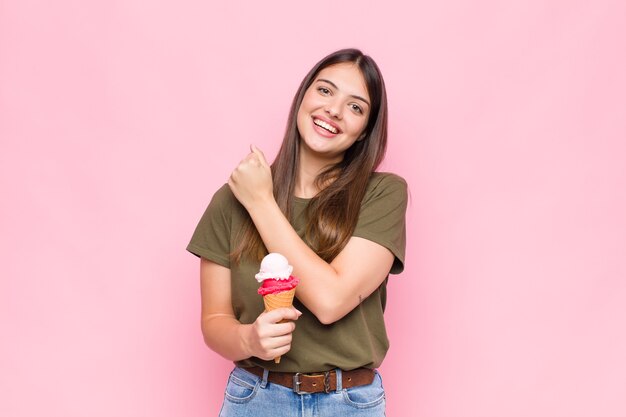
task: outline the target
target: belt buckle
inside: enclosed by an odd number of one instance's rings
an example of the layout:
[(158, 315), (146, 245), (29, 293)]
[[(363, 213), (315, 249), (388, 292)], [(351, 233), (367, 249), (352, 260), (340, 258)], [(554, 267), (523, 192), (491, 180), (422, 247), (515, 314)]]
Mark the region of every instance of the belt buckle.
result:
[[(300, 390), (300, 386), (302, 382), (299, 377), (303, 374), (299, 372), (294, 374), (293, 379), (293, 389), (292, 387), (293, 392), (300, 395), (309, 393), (308, 391), (304, 391)], [(324, 374), (324, 393), (330, 393), (330, 375), (331, 371), (325, 371)]]
[(300, 381), (300, 377), (301, 373), (299, 372), (294, 374), (293, 379), (293, 389), (292, 387), (293, 392), (300, 395), (305, 394), (306, 394), (306, 391), (301, 391), (299, 386), (303, 383)]

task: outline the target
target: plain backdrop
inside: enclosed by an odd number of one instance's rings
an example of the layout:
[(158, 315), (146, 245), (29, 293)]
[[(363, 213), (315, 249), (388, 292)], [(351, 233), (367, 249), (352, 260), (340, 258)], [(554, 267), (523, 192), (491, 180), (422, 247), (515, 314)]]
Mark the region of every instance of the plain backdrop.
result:
[(292, 96), (306, 71), (324, 55), (342, 47), (358, 47), (375, 58), (385, 75), (390, 105), (390, 143), (383, 169), (404, 175), (410, 186), (406, 272), (390, 279), (387, 323), (392, 346), (382, 369), (390, 416), (459, 417), (626, 416), (626, 207), (626, 4), (622, 0), (334, 1), (251, 1), (143, 0), (83, 1), (5, 0), (0, 2), (0, 410), (2, 417), (217, 416), (231, 364), (204, 347), (199, 324), (199, 261), (184, 249), (210, 197), (254, 143), (272, 160), (282, 136)]

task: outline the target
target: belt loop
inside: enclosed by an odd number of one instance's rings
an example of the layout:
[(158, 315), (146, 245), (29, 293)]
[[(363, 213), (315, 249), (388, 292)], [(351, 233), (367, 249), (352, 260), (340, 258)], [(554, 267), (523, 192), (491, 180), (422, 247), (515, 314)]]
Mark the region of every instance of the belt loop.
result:
[(337, 368), (336, 371), (336, 392), (339, 393), (341, 392), (342, 388), (342, 373), (341, 369)]
[(264, 389), (266, 388), (268, 381), (269, 370), (267, 369), (263, 369), (263, 375), (260, 387)]

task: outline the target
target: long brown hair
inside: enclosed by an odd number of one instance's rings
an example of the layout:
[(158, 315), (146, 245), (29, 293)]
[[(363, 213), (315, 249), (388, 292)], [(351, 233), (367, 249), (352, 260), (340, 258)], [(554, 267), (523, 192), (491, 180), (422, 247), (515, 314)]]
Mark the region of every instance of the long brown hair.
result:
[[(280, 150), (271, 166), (274, 195), (278, 205), (287, 219), (291, 219), (292, 207), (296, 176), (298, 171), (300, 144), (301, 137), (297, 127), (297, 114), (305, 93), (320, 71), (329, 66), (341, 63), (353, 63), (358, 67), (364, 79), (371, 102), (369, 118), (361, 140), (357, 141), (345, 152), (343, 160), (327, 168), (316, 177), (316, 185), (321, 191), (310, 200), (307, 210), (306, 239), (310, 242), (313, 249), (320, 257), (329, 262), (343, 249), (355, 229), (362, 201), (371, 175), (382, 161), (386, 150), (387, 136), (387, 101), (385, 87), (381, 72), (373, 59), (356, 49), (343, 49), (326, 56), (313, 67), (302, 81), (296, 93), (291, 106), (286, 130)], [(261, 238), (249, 215), (241, 230), (236, 248), (231, 255), (234, 262), (239, 262), (244, 256), (260, 260), (267, 252)]]

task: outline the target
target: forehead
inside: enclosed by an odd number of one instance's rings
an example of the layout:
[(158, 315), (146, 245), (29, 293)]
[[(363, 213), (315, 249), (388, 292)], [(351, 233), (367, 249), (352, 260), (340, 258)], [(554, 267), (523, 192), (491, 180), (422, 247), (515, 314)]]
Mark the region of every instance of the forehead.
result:
[(325, 79), (335, 84), (341, 92), (350, 95), (355, 95), (370, 99), (364, 77), (363, 76), (358, 66), (353, 63), (339, 63), (327, 67), (321, 70), (317, 75), (315, 80)]

